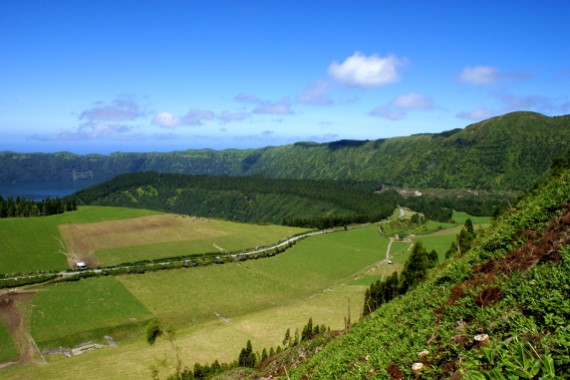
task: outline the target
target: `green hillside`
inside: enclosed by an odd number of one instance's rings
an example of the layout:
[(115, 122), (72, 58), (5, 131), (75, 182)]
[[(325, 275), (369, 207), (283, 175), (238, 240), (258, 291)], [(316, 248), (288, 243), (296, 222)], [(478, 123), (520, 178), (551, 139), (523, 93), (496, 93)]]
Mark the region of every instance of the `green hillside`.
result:
[(537, 179), (544, 175), (553, 158), (567, 155), (570, 148), (570, 116), (550, 117), (530, 112), (516, 112), (493, 118), (459, 129), (437, 134), (426, 134), (372, 141), (355, 141), (345, 140), (329, 143), (298, 143), (284, 146), (242, 150), (194, 150), (166, 153), (116, 153), (108, 156), (98, 155), (81, 156), (64, 152), (52, 154), (17, 154), (9, 152), (0, 153), (0, 181), (16, 182), (65, 180), (85, 178), (103, 181), (125, 173), (149, 171), (207, 175), (223, 175), (236, 176), (260, 174), (270, 178), (326, 179), (368, 181), (395, 186), (417, 188), (458, 188), (527, 191)]
[(523, 378), (560, 379), (570, 377), (570, 331), (567, 324), (570, 319), (570, 247), (568, 243), (570, 223), (570, 170), (565, 170), (538, 187), (482, 235), (471, 251), (436, 268), (425, 282), (406, 294), (385, 304), (306, 362), (290, 371), (292, 379), (433, 378), (502, 379)]

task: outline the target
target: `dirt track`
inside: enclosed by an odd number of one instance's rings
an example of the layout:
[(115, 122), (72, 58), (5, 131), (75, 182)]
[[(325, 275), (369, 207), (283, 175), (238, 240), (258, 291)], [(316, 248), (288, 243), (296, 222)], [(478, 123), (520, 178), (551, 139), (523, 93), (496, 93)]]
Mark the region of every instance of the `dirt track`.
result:
[(32, 339), (28, 331), (27, 321), (22, 315), (19, 304), (31, 300), (36, 291), (26, 291), (28, 292), (4, 293), (0, 294), (0, 316), (4, 321), (20, 355), (17, 361), (8, 363), (0, 364), (0, 368), (15, 363), (25, 363), (33, 360), (36, 352)]

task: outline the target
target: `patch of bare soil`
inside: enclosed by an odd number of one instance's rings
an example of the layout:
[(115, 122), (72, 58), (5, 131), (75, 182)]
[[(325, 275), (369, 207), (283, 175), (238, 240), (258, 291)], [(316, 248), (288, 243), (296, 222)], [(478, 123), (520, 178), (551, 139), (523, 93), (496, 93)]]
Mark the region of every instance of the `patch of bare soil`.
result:
[(0, 316), (5, 322), (8, 328), (10, 334), (20, 355), (16, 363), (24, 363), (33, 361), (36, 351), (32, 338), (28, 331), (29, 331), (27, 323), (20, 310), (19, 303), (30, 301), (37, 291), (22, 291), (18, 292), (7, 292), (0, 294)]

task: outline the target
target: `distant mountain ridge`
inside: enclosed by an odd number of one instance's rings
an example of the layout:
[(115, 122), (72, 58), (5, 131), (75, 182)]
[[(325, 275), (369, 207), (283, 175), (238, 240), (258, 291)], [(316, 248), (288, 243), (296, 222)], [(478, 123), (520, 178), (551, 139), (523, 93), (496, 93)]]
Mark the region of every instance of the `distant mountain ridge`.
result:
[(103, 181), (125, 173), (150, 171), (202, 175), (220, 175), (239, 176), (259, 174), (269, 178), (320, 179), (371, 181), (394, 186), (416, 188), (464, 188), (484, 190), (526, 190), (547, 172), (552, 159), (568, 155), (570, 148), (570, 115), (551, 117), (531, 112), (515, 112), (492, 118), (458, 129), (435, 134), (420, 134), (404, 137), (368, 141), (342, 140), (324, 144), (303, 142), (282, 146), (240, 150), (230, 149), (219, 151), (204, 149), (162, 153), (116, 153), (109, 155), (92, 154), (83, 156), (65, 152), (49, 154), (36, 153), (20, 154), (9, 152), (0, 152), (0, 181), (14, 182), (68, 180), (86, 178)]

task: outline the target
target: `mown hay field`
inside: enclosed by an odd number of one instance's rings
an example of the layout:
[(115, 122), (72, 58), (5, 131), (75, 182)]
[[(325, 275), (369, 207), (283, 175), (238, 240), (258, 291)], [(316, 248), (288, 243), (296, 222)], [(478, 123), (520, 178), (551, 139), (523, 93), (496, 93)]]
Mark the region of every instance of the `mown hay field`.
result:
[(232, 222), (206, 218), (200, 218), (171, 214), (164, 214), (123, 220), (118, 220), (90, 223), (63, 225), (58, 226), (71, 255), (87, 260), (93, 257), (98, 265), (114, 265), (126, 262), (214, 252), (231, 252), (276, 243), (288, 237), (306, 231), (306, 229), (272, 225), (258, 225)]

